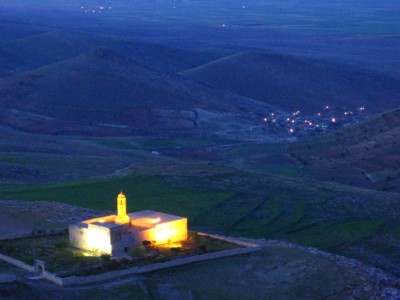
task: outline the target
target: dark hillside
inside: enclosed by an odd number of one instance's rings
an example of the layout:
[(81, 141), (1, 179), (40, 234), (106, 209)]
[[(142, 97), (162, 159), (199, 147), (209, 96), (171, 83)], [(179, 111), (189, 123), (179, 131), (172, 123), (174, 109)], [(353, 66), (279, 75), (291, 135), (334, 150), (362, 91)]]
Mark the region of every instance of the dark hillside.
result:
[(354, 184), (384, 190), (400, 191), (400, 108), (386, 113), (381, 114), (362, 123), (347, 127), (331, 135), (309, 139), (300, 142), (294, 143), (289, 146), (289, 151), (296, 157), (306, 163), (306, 168), (312, 173), (325, 180), (334, 180), (349, 184)]
[(316, 113), (326, 105), (339, 108), (355, 109), (361, 106), (367, 106), (370, 112), (378, 112), (396, 107), (400, 104), (400, 81), (392, 78), (374, 74), (370, 72), (326, 62), (273, 54), (246, 52), (222, 58), (197, 68), (182, 72), (183, 75), (196, 80), (208, 83), (220, 88), (270, 104), (279, 106), (291, 112), (299, 110), (306, 113)]
[(0, 43), (0, 77), (4, 77), (12, 74), (15, 74), (30, 70), (50, 64), (73, 58), (85, 52), (91, 51), (101, 46), (110, 48), (127, 57), (138, 61), (148, 67), (153, 68), (167, 72), (177, 72), (203, 64), (217, 58), (220, 54), (217, 53), (174, 49), (159, 45), (142, 43), (109, 36), (105, 36), (86, 33), (63, 31), (53, 31)]
[(100, 48), (90, 53), (82, 55), (75, 59), (51, 65), (9, 78), (0, 81), (0, 107), (4, 109), (2, 119), (4, 123), (35, 132), (62, 132), (67, 129), (74, 132), (79, 132), (83, 129), (73, 127), (78, 124), (88, 126), (99, 125), (106, 126), (113, 135), (114, 131), (126, 133), (131, 130), (158, 131), (192, 131), (212, 122), (215, 130), (227, 124), (217, 119), (224, 114), (236, 114), (229, 122), (238, 122), (243, 128), (247, 126), (239, 115), (245, 116), (253, 112), (269, 112), (268, 107), (262, 103), (203, 85), (183, 77), (150, 69), (107, 48)]

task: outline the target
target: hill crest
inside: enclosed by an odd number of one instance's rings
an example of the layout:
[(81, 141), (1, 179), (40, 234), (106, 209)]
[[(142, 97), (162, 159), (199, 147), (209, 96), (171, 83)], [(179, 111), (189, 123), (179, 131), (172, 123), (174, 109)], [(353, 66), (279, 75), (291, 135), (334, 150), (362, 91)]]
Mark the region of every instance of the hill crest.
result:
[(248, 97), (255, 99), (271, 105), (276, 105), (287, 111), (291, 112), (299, 110), (308, 114), (315, 114), (326, 105), (339, 108), (356, 109), (361, 106), (367, 106), (370, 112), (380, 112), (400, 105), (400, 81), (395, 79), (352, 67), (321, 61), (283, 55), (257, 52), (244, 52), (222, 58), (193, 69), (180, 72), (184, 76), (202, 82)]

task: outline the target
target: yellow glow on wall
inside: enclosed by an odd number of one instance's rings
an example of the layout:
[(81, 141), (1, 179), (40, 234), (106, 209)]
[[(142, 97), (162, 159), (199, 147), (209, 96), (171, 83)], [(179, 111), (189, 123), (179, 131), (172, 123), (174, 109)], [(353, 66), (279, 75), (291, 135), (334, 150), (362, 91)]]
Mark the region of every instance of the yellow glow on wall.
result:
[(90, 229), (87, 233), (87, 249), (90, 250), (94, 250), (99, 252), (99, 254), (104, 253), (112, 254), (111, 253), (111, 248), (110, 237), (108, 232), (99, 228), (90, 228)]
[(152, 219), (149, 220), (150, 223), (159, 223), (161, 220), (159, 217), (158, 218)]
[(110, 215), (108, 216), (104, 216), (96, 218), (90, 219), (83, 221), (83, 223), (89, 224), (97, 222), (103, 222), (101, 221), (108, 222), (114, 222), (116, 216), (114, 215)]
[(151, 229), (151, 233), (154, 241), (158, 244), (164, 244), (178, 242), (187, 239), (187, 219), (183, 219), (163, 224), (156, 225), (156, 228)]

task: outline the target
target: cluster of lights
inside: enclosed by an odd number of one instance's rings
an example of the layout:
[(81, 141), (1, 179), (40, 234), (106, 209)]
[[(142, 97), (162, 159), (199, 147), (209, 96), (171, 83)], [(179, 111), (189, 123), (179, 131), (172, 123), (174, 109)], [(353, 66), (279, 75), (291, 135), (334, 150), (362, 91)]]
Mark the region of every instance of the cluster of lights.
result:
[[(94, 9), (87, 9), (83, 12), (88, 13), (96, 13), (96, 10)], [(106, 9), (107, 8), (103, 6), (99, 6), (97, 7), (99, 11), (99, 12)], [(84, 9), (86, 8), (83, 6), (80, 7), (82, 11)], [(108, 10), (110, 10), (113, 8), (110, 6), (109, 5)]]
[(272, 112), (270, 115), (271, 116), (270, 118), (266, 117), (263, 118), (264, 123), (265, 122), (269, 122), (270, 119), (272, 123), (275, 123), (276, 121), (275, 117), (276, 117), (275, 113)]
[[(322, 128), (326, 128), (327, 125), (324, 125), (325, 121), (333, 124), (339, 124), (340, 117), (332, 116), (330, 112), (325, 113), (321, 111), (316, 114), (319, 117), (323, 117), (324, 114), (326, 118), (322, 119), (323, 124), (317, 124), (318, 122), (312, 119), (308, 119), (302, 120), (297, 117), (301, 114), (300, 110), (292, 112), (292, 116), (287, 116), (282, 119), (287, 122), (289, 126), (288, 131), (293, 134), (300, 128), (294, 128), (296, 123), (300, 122), (304, 124), (308, 127)], [(264, 122), (268, 122), (275, 123), (278, 121), (277, 117), (274, 113), (270, 113), (267, 117), (263, 118)], [(352, 111), (344, 111), (342, 116), (348, 117), (354, 114)], [(323, 110), (332, 110), (332, 106), (328, 105), (323, 106)], [(365, 106), (362, 106), (357, 109), (361, 112), (366, 111)], [(303, 127), (300, 125), (301, 129)]]
[(306, 120), (302, 121), (306, 124), (310, 125), (308, 126), (313, 126), (313, 125), (312, 121), (308, 120)]

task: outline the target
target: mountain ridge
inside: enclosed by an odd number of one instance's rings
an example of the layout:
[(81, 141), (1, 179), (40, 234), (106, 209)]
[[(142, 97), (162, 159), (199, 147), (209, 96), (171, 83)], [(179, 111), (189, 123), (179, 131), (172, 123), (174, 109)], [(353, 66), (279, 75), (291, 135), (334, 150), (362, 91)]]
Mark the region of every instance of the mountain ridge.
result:
[[(254, 123), (259, 122), (260, 117), (251, 119), (250, 115), (256, 112), (267, 112), (271, 110), (269, 106), (255, 100), (243, 97), (205, 85), (179, 75), (151, 69), (109, 48), (101, 47), (97, 49), (74, 58), (0, 80), (0, 107), (4, 109), (3, 121), (7, 120), (7, 124), (19, 123), (17, 118), (34, 114), (54, 119), (58, 122), (70, 123), (91, 125), (96, 124), (113, 124), (114, 129), (121, 125), (152, 132), (161, 131), (192, 131), (202, 124), (206, 126), (213, 124), (210, 128), (230, 127), (223, 122), (229, 122), (236, 127), (248, 128), (247, 122)], [(21, 127), (32, 130), (35, 126), (30, 122)], [(56, 128), (62, 125), (52, 123)], [(10, 110), (19, 111), (17, 115)]]
[[(280, 54), (256, 52), (243, 52), (219, 59), (193, 69), (184, 71), (180, 74), (201, 82), (205, 82), (217, 87), (273, 105), (277, 105), (290, 112), (301, 110), (308, 114), (316, 113), (326, 105), (339, 108), (356, 109), (360, 106), (368, 106), (371, 112), (378, 112), (400, 106), (400, 80), (374, 73), (370, 71), (357, 69), (353, 66), (346, 66), (319, 60), (313, 60)], [(380, 101), (379, 107), (374, 106), (375, 101)]]

